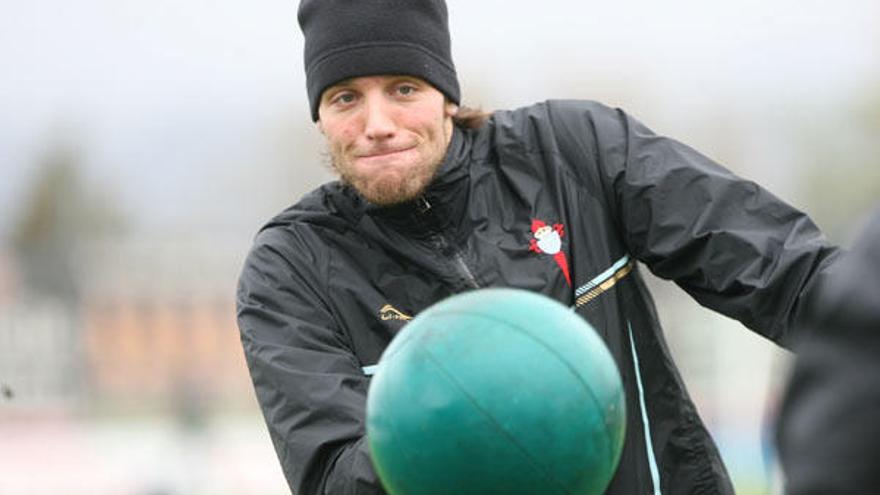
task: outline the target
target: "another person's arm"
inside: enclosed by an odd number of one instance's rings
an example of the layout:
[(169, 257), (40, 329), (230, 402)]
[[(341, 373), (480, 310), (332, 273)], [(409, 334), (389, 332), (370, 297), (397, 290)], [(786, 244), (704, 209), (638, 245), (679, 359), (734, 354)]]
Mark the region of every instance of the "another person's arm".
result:
[(880, 450), (880, 211), (865, 233), (811, 302), (811, 310), (804, 322), (806, 338), (796, 346), (798, 353), (777, 422), (778, 448), (786, 480), (786, 493), (790, 495), (880, 494), (880, 472), (877, 454)]
[(284, 473), (292, 491), (297, 494), (384, 494), (372, 468), (365, 440), (364, 420), (368, 380), (323, 299), (320, 263), (311, 255), (310, 245), (297, 236), (269, 231), (262, 233), (247, 259), (240, 279), (237, 297), (239, 325), (243, 347), (258, 399)]

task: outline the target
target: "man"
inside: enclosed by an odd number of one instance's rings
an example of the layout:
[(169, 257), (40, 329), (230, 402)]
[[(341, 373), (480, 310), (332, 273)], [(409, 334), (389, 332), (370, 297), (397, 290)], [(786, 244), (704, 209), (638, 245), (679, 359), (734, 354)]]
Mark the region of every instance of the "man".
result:
[(810, 311), (810, 334), (796, 346), (798, 354), (777, 424), (779, 449), (786, 480), (786, 493), (792, 495), (880, 494), (880, 462), (876, 459), (880, 446), (880, 212), (877, 213), (854, 248), (838, 265), (828, 283), (824, 283)]
[(836, 253), (808, 218), (754, 184), (741, 179), (678, 142), (658, 136), (625, 113), (592, 102), (552, 101), (513, 111), (496, 112), (487, 119), (461, 116), (459, 87), (451, 56), (445, 3), (441, 0), (302, 0), (298, 17), (305, 37), (305, 63), (311, 115), (324, 135), (340, 180), (322, 186), (270, 221), (259, 233), (242, 272), (238, 294), (238, 314), (242, 341), (257, 395), (285, 475), (295, 493), (383, 493), (372, 467), (364, 437), (364, 409), (371, 371), (391, 339), (414, 315), (451, 294), (483, 287), (517, 287), (542, 293), (570, 306), (598, 330), (618, 363), (627, 396), (627, 435), (619, 468), (607, 493), (733, 493), (718, 451), (698, 416), (667, 350), (653, 304), (635, 263), (638, 259), (659, 276), (675, 281), (702, 304), (733, 317), (776, 342), (785, 342), (807, 292)]

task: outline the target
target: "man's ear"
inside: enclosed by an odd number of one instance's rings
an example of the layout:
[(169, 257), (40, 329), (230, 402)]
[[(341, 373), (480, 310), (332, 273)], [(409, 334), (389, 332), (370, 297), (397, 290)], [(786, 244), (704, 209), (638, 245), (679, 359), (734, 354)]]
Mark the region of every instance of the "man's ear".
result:
[(447, 117), (453, 117), (457, 114), (459, 110), (459, 106), (453, 102), (447, 101), (445, 103), (445, 113)]

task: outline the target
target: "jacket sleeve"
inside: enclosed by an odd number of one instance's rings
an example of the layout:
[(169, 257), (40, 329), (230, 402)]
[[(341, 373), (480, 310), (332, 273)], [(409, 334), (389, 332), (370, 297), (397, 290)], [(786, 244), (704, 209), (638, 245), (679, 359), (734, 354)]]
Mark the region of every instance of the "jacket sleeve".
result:
[(656, 134), (625, 113), (594, 104), (581, 108), (580, 119), (595, 144), (594, 158), (598, 163), (598, 184), (616, 219), (620, 236), (632, 255), (644, 263), (658, 276), (673, 280), (701, 304), (740, 321), (748, 327), (783, 345), (790, 345), (789, 333), (807, 295), (816, 284), (820, 274), (838, 255), (837, 248), (830, 245), (810, 218), (753, 182), (739, 177), (684, 144)]
[(302, 239), (294, 235), (281, 236), (269, 230), (262, 233), (247, 258), (239, 282), (237, 297), (237, 314), (243, 348), (258, 400), (283, 471), (293, 494), (379, 494), (384, 493), (372, 467), (365, 439), (365, 408), (368, 380), (329, 311), (319, 274), (320, 260)]

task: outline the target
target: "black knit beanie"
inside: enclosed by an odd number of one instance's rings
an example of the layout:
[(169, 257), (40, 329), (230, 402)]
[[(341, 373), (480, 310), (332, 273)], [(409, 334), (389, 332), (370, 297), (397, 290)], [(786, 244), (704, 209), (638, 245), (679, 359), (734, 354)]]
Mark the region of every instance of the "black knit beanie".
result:
[(298, 12), (298, 20), (305, 39), (304, 57), (308, 96), (313, 120), (317, 122), (320, 97), (325, 89), (336, 83), (349, 78), (374, 75), (410, 75), (426, 80), (457, 105), (460, 100), (460, 91), (451, 55), (447, 8), (444, 0), (301, 0)]

